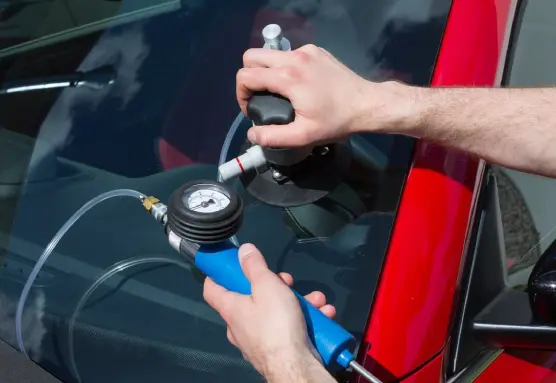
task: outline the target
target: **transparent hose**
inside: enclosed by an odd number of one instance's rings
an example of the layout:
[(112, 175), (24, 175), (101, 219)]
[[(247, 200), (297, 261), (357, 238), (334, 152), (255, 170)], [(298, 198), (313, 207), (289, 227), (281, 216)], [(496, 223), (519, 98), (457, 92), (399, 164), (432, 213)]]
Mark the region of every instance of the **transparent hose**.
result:
[[(223, 144), (221, 150), (219, 158), (218, 167), (225, 163), (227, 159), (229, 149), (232, 141), (241, 123), (245, 117), (245, 116), (241, 110), (230, 127), (226, 136)], [(230, 240), (234, 245), (239, 246), (239, 243), (235, 235), (230, 238)], [(217, 179), (220, 182), (222, 182), (222, 178), (218, 172)]]
[(70, 366), (73, 374), (77, 381), (81, 383), (81, 380), (75, 360), (73, 338), (75, 321), (87, 300), (96, 289), (107, 280), (118, 273), (135, 266), (150, 263), (162, 263), (173, 264), (189, 271), (191, 267), (188, 263), (175, 259), (156, 257), (136, 257), (119, 262), (107, 269), (90, 287), (80, 299), (70, 319), (68, 327), (68, 345), (70, 361)]
[[(226, 136), (223, 144), (221, 150), (218, 165), (219, 167), (227, 161), (228, 151), (232, 141), (241, 123), (245, 117), (245, 116), (241, 110), (230, 127)], [(218, 181), (221, 182), (222, 180), (219, 173), (217, 176)]]
[(80, 217), (96, 205), (110, 198), (117, 197), (132, 197), (140, 199), (146, 198), (144, 194), (134, 190), (124, 189), (117, 189), (99, 195), (85, 204), (69, 218), (63, 226), (59, 230), (44, 250), (30, 274), (24, 286), (18, 302), (15, 319), (15, 329), (18, 346), (22, 353), (29, 359), (23, 340), (22, 328), (23, 312), (28, 295), (32, 286), (40, 271), (57, 244), (65, 234)]

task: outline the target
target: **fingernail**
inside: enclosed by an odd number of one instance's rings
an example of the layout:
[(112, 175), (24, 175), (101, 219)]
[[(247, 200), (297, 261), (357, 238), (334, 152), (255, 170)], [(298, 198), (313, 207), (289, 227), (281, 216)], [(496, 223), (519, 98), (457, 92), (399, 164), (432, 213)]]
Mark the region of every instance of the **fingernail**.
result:
[(255, 143), (256, 141), (256, 132), (251, 129), (248, 132), (247, 136), (250, 142)]
[(254, 245), (250, 244), (244, 244), (239, 248), (238, 257), (240, 261), (244, 259), (252, 253), (256, 251), (256, 247)]

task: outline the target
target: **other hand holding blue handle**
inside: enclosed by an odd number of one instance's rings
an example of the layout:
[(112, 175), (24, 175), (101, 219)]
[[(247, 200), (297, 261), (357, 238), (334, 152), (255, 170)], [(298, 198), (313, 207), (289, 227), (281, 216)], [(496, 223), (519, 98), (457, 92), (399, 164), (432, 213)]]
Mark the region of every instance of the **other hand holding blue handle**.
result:
[[(326, 367), (332, 370), (340, 368), (347, 368), (354, 357), (352, 351), (355, 347), (355, 338), (347, 331), (312, 305), (294, 290), (304, 315), (309, 336)], [(246, 295), (251, 294), (251, 284), (244, 274), (238, 258), (238, 247), (228, 242), (218, 244), (202, 246), (195, 255), (195, 264), (200, 270), (217, 283), (231, 291)]]

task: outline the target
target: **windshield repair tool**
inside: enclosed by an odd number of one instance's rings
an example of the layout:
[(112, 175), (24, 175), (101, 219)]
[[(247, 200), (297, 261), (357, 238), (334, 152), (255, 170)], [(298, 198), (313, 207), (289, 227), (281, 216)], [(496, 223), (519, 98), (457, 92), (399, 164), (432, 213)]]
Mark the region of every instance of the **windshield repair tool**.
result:
[[(232, 123), (227, 133), (223, 144), (221, 150), (218, 163), (219, 167), (218, 180), (223, 181), (232, 178), (241, 174), (241, 170), (238, 166), (237, 162), (231, 161), (225, 166), (229, 148), (236, 133), (243, 121), (245, 116), (241, 110)], [(262, 35), (265, 42), (263, 48), (268, 49), (272, 49), (284, 51), (291, 51), (291, 45), (289, 40), (283, 37), (281, 27), (276, 24), (269, 24), (262, 30)], [(266, 162), (263, 153), (256, 153), (253, 151), (260, 151), (260, 146), (254, 146), (252, 151), (248, 155), (244, 155), (241, 159), (242, 166), (248, 169), (252, 169), (256, 168), (262, 171)], [(251, 165), (249, 162), (250, 160), (257, 161)], [(222, 179), (222, 174), (224, 174), (226, 179)]]
[[(341, 183), (350, 166), (352, 155), (350, 143), (346, 141), (323, 146), (292, 148), (272, 148), (253, 145), (247, 141), (243, 149), (243, 154), (219, 166), (219, 179), (224, 182), (238, 176), (248, 192), (266, 204), (283, 207), (293, 207), (312, 203), (326, 196)], [(282, 96), (267, 92), (255, 92), (247, 106), (247, 115), (254, 125), (287, 125), (295, 120), (295, 111), (290, 101)], [(265, 48), (279, 50), (291, 50), (291, 44), (282, 35), (281, 28), (275, 24), (265, 26), (262, 33), (265, 43)]]
[[(246, 295), (251, 294), (251, 284), (243, 273), (238, 257), (238, 247), (228, 240), (240, 229), (243, 218), (243, 202), (239, 195), (228, 185), (207, 179), (185, 183), (171, 195), (168, 207), (153, 197), (144, 198), (144, 208), (165, 228), (170, 245), (177, 251), (183, 255), (202, 272), (219, 284), (231, 291)], [(353, 352), (356, 346), (356, 340), (350, 333), (313, 306), (298, 293), (294, 291), (304, 314), (310, 338), (327, 368), (331, 371), (351, 367), (372, 383), (381, 382), (356, 362)]]

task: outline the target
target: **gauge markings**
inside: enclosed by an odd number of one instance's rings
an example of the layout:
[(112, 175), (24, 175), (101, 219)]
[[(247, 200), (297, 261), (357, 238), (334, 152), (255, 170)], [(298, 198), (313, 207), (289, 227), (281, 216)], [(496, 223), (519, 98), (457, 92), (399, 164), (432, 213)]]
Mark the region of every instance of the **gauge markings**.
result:
[(212, 213), (217, 212), (223, 209), (230, 204), (230, 199), (224, 194), (220, 192), (214, 190), (208, 189), (201, 189), (194, 192), (188, 197), (187, 201), (187, 205), (190, 210), (192, 210), (203, 213)]

